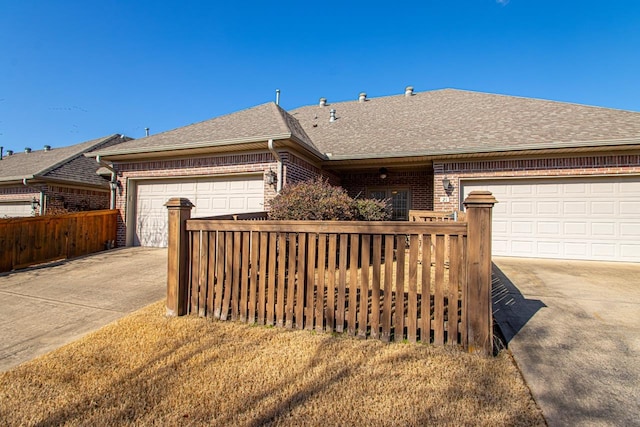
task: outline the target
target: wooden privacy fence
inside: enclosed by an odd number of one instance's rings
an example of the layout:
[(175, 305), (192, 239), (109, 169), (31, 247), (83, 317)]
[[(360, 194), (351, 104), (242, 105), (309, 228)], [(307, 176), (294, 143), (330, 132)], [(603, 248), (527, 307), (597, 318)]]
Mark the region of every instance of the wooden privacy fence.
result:
[(99, 210), (52, 216), (45, 216), (22, 218), (0, 219), (0, 273), (40, 263), (61, 259), (71, 258), (103, 250), (114, 245), (116, 237), (116, 226), (117, 210)]
[(441, 344), (460, 344), (472, 351), (490, 353), (492, 342), (490, 299), (491, 257), (490, 253), (491, 209), (496, 200), (487, 192), (475, 192), (465, 202), (468, 222), (368, 222), (189, 219), (192, 204), (187, 199), (172, 199), (167, 204), (169, 211), (169, 246), (167, 312), (171, 315), (195, 314), (221, 320), (233, 320), (292, 328), (344, 333), (363, 338)]

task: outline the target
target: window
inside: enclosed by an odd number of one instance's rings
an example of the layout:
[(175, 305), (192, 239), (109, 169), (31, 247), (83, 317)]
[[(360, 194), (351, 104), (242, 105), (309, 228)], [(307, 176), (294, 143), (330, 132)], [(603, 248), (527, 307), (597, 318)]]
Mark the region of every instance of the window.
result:
[(408, 189), (389, 187), (391, 188), (377, 188), (368, 190), (368, 197), (380, 200), (389, 199), (392, 207), (392, 220), (408, 220), (409, 212), (411, 208), (410, 195), (410, 190)]

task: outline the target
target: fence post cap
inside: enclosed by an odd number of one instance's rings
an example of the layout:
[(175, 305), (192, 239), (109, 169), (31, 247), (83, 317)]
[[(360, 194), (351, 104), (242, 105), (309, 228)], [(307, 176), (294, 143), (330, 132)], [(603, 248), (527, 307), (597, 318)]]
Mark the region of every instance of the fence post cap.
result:
[(493, 207), (494, 204), (498, 202), (495, 198), (490, 191), (477, 190), (471, 192), (464, 201), (463, 204), (467, 207), (473, 206), (476, 207)]
[(189, 199), (185, 198), (171, 198), (163, 205), (170, 209), (171, 208), (192, 208), (195, 206)]

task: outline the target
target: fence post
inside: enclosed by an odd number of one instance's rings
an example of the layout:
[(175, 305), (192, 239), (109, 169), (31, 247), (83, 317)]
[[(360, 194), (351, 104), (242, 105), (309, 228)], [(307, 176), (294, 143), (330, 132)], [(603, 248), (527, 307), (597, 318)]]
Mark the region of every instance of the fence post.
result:
[(166, 311), (167, 316), (181, 316), (188, 313), (188, 236), (186, 229), (186, 221), (191, 217), (191, 210), (194, 206), (187, 198), (172, 198), (164, 204), (168, 210), (168, 258)]
[(469, 352), (479, 352), (487, 355), (491, 354), (493, 341), (491, 297), (491, 266), (492, 208), (497, 201), (489, 191), (472, 191), (463, 203), (466, 209), (466, 217), (468, 225), (467, 278), (466, 294), (467, 304), (467, 323), (466, 327), (467, 335), (465, 345)]

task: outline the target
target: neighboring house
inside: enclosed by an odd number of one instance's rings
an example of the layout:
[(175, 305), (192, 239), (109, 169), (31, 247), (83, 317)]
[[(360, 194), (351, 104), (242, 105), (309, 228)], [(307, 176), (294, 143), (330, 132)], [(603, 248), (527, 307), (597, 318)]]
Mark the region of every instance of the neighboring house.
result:
[(103, 149), (115, 144), (130, 140), (129, 138), (117, 134), (61, 148), (53, 148), (47, 145), (41, 150), (26, 149), (21, 153), (4, 152), (0, 164), (0, 218), (39, 215), (43, 215), (53, 211), (74, 211), (108, 209), (110, 204), (110, 173), (101, 176), (96, 173), (100, 166), (95, 159), (84, 156), (86, 152), (97, 149)]
[(493, 212), (493, 251), (496, 255), (640, 262), (640, 113), (541, 100), (449, 89), (415, 93), (409, 86), (402, 95), (369, 99), (362, 93), (357, 100), (330, 104), (323, 98), (319, 104), (287, 111), (271, 103), (92, 152), (113, 163), (122, 186), (116, 205), (121, 212), (118, 244), (166, 246), (166, 213), (163, 205), (170, 197), (188, 197), (195, 205), (193, 217), (268, 209), (269, 202), (284, 185), (321, 175), (347, 189), (352, 196), (391, 198), (396, 219), (406, 218), (409, 209), (446, 210), (462, 209), (462, 202), (471, 190), (489, 189), (499, 201)]

